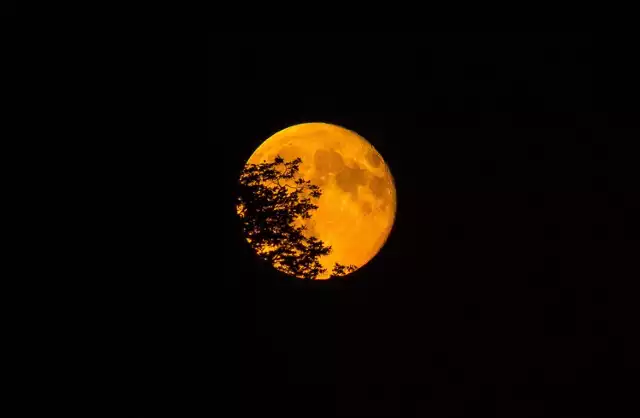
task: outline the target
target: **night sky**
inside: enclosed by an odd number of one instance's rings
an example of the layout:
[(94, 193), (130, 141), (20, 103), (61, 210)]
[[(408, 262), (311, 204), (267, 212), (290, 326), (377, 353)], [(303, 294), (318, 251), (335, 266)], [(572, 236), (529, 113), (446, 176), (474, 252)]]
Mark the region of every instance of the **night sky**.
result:
[(5, 17), (15, 17), (16, 11), (16, 4), (15, 0), (9, 0), (5, 2), (4, 1), (2, 7), (0, 10), (0, 14)]
[[(215, 221), (225, 229), (216, 231), (215, 244), (223, 246), (223, 289), (214, 300), (225, 312), (215, 345), (222, 367), (215, 373), (225, 385), (212, 391), (221, 410), (227, 403), (238, 416), (465, 417), (619, 416), (626, 400), (637, 395), (637, 387), (622, 382), (637, 377), (639, 362), (635, 312), (639, 229), (638, 166), (638, 85), (627, 46), (592, 34), (354, 34), (225, 34), (210, 35), (209, 68), (209, 136), (224, 162), (224, 190), (215, 194), (225, 219)], [(386, 160), (396, 182), (398, 205), (394, 229), (379, 255), (344, 282), (305, 282), (287, 277), (259, 263), (244, 240), (232, 205), (236, 179), (247, 157), (270, 135), (297, 122), (330, 122), (355, 131), (371, 142)]]

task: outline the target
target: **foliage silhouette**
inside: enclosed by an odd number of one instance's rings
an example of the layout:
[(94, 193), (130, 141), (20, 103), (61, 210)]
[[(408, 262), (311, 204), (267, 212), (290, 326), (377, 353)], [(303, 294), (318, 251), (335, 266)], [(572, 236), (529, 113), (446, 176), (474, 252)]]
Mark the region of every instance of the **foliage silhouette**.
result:
[(358, 268), (354, 265), (344, 265), (339, 263), (335, 263), (330, 278), (335, 278), (345, 276), (350, 273), (356, 270)]
[[(257, 164), (247, 164), (242, 171), (239, 182), (239, 192), (237, 198), (237, 212), (243, 222), (243, 229), (246, 237), (260, 258), (270, 263), (279, 270), (289, 275), (311, 280), (327, 272), (318, 259), (330, 253), (332, 248), (316, 237), (305, 234), (306, 230), (303, 220), (311, 218), (311, 213), (319, 207), (313, 202), (322, 196), (321, 188), (300, 176), (299, 167), (302, 162), (301, 157), (288, 162), (278, 155), (273, 162), (265, 162)], [(340, 277), (356, 270), (356, 266), (336, 263), (332, 271), (331, 278)]]

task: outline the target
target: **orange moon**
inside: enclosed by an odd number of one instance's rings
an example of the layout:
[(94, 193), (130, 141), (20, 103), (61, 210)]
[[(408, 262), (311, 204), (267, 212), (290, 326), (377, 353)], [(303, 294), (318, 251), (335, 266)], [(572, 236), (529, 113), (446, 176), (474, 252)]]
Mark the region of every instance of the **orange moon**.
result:
[(317, 279), (328, 279), (335, 262), (360, 268), (370, 261), (381, 249), (389, 236), (395, 219), (396, 207), (396, 190), (390, 170), (382, 157), (370, 143), (356, 133), (340, 126), (324, 123), (303, 123), (286, 128), (276, 133), (263, 142), (250, 157), (246, 164), (257, 164), (265, 161), (272, 162), (278, 154), (286, 160), (301, 158), (300, 176), (321, 187), (322, 195), (315, 203), (319, 208), (311, 214), (311, 219), (304, 220), (309, 235), (316, 237), (332, 247), (330, 254), (321, 257), (320, 262), (327, 271)]

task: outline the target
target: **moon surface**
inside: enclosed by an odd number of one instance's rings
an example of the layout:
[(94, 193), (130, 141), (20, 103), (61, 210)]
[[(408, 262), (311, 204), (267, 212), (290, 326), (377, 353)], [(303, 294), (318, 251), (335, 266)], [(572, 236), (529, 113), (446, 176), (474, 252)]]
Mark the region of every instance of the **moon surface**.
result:
[(286, 128), (276, 133), (263, 142), (250, 157), (246, 164), (255, 164), (272, 161), (279, 155), (288, 161), (301, 157), (300, 176), (321, 187), (322, 195), (315, 203), (319, 208), (311, 213), (311, 218), (302, 222), (307, 228), (308, 235), (316, 237), (332, 247), (330, 255), (320, 257), (320, 262), (327, 271), (317, 279), (327, 279), (335, 263), (352, 264), (359, 268), (369, 262), (381, 249), (388, 237), (394, 222), (396, 210), (396, 190), (389, 168), (382, 157), (369, 142), (351, 130), (335, 125), (324, 123), (303, 123)]

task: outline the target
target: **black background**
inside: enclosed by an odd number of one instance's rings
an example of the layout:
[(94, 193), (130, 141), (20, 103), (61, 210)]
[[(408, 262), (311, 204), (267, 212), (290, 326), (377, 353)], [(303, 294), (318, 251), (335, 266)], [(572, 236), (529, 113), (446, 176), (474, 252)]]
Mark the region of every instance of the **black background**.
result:
[(0, 11), (3, 17), (4, 16), (14, 17), (16, 13), (16, 5), (14, 0), (10, 0), (6, 2), (5, 1)]
[[(638, 354), (636, 312), (639, 211), (637, 187), (637, 80), (629, 49), (622, 40), (586, 33), (366, 33), (214, 33), (209, 37), (209, 141), (215, 157), (223, 161), (223, 192), (215, 191), (217, 214), (207, 224), (215, 237), (202, 239), (203, 249), (223, 256), (211, 266), (218, 325), (199, 341), (211, 350), (219, 387), (211, 388), (215, 406), (230, 416), (435, 416), (576, 417), (617, 415), (637, 393)], [(244, 241), (233, 208), (234, 185), (245, 161), (264, 139), (291, 124), (317, 121), (334, 123), (355, 131), (371, 142), (387, 161), (396, 182), (398, 203), (394, 229), (379, 255), (344, 282), (305, 282), (289, 279), (258, 262)]]

